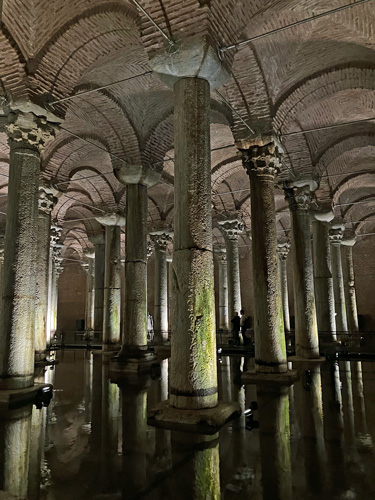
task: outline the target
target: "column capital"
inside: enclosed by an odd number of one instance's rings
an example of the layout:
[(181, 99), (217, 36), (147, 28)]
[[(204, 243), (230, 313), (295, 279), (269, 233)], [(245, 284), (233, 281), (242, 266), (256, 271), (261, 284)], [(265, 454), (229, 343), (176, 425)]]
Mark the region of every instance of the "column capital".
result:
[(291, 211), (297, 211), (297, 210), (306, 212), (310, 210), (312, 202), (314, 201), (314, 190), (312, 190), (310, 184), (308, 183), (302, 185), (298, 184), (299, 185), (287, 181), (284, 185), (285, 198), (289, 205)]
[(103, 234), (96, 234), (98, 235), (89, 236), (88, 238), (90, 242), (94, 245), (104, 245), (105, 243), (105, 239)]
[(89, 271), (89, 264), (85, 262), (80, 264), (82, 265), (81, 266), (85, 273), (88, 273)]
[(36, 149), (42, 151), (47, 143), (55, 138), (56, 130), (56, 126), (47, 121), (46, 117), (37, 116), (30, 112), (25, 113), (18, 111), (10, 111), (7, 117), (8, 123), (4, 126), (9, 139), (13, 145), (17, 143), (19, 147)]
[(242, 159), (243, 165), (249, 176), (266, 176), (274, 178), (279, 173), (281, 165), (281, 152), (275, 141), (269, 136), (266, 141), (259, 140), (258, 144), (252, 144), (246, 149), (239, 148), (239, 155)]
[(62, 231), (62, 227), (56, 224), (52, 224), (51, 226), (50, 237), (50, 246), (55, 247), (53, 246), (57, 245), (59, 240), (61, 236)]
[(49, 215), (52, 211), (56, 204), (58, 200), (58, 198), (44, 186), (39, 187), (38, 204), (38, 208), (40, 213), (41, 212), (47, 215)]
[(215, 246), (214, 248), (214, 252), (217, 256), (218, 260), (220, 263), (226, 265), (227, 263), (226, 247)]
[(154, 245), (152, 241), (149, 241), (147, 244), (147, 260), (151, 257), (154, 251)]
[(95, 217), (95, 218), (101, 225), (106, 226), (117, 226), (121, 227), (125, 226), (126, 221), (124, 215), (117, 213), (107, 213), (100, 216)]
[(243, 221), (239, 219), (233, 219), (231, 220), (219, 221), (218, 224), (220, 230), (224, 237), (230, 240), (238, 240), (239, 234), (244, 231), (245, 225)]
[(156, 250), (166, 251), (166, 249), (169, 243), (173, 241), (173, 233), (171, 233), (167, 231), (156, 231), (149, 234), (149, 235), (153, 243)]
[(82, 251), (87, 259), (95, 259), (95, 250), (90, 248), (87, 248)]
[(117, 179), (123, 184), (137, 184), (144, 185), (149, 188), (153, 186), (159, 182), (161, 175), (160, 173), (145, 165), (122, 165), (118, 168), (113, 171)]
[(341, 242), (342, 245), (344, 246), (353, 247), (356, 243), (357, 241), (355, 236), (351, 238), (347, 237), (344, 237)]
[(331, 228), (329, 232), (329, 237), (331, 244), (336, 245), (341, 245), (341, 243), (343, 238), (344, 226), (340, 225), (336, 225)]
[(278, 243), (277, 248), (277, 252), (281, 260), (286, 260), (289, 253), (290, 247), (291, 246), (289, 242), (285, 242), (287, 243)]

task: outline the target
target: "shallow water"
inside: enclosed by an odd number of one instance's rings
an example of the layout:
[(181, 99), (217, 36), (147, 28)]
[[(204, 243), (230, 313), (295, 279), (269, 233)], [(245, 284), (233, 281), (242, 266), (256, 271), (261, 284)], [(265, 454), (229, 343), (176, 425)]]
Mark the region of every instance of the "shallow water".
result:
[(60, 500), (91, 499), (134, 499), (157, 500), (161, 499), (202, 500), (218, 498), (228, 499), (276, 500), (299, 499), (369, 499), (375, 497), (375, 468), (374, 451), (375, 429), (375, 362), (327, 362), (308, 369), (294, 386), (279, 392), (261, 391), (252, 385), (240, 386), (240, 375), (244, 365), (243, 358), (223, 356), (219, 365), (219, 382), (220, 400), (238, 401), (244, 410), (254, 401), (259, 405), (253, 416), (254, 424), (242, 417), (226, 426), (219, 435), (207, 437), (152, 428), (146, 422), (147, 408), (168, 397), (168, 359), (162, 362), (160, 378), (144, 380), (142, 384), (118, 386), (110, 383), (107, 376), (108, 368), (99, 355), (83, 351), (58, 352), (59, 365), (45, 373), (44, 378), (54, 384), (54, 397), (49, 407), (41, 410), (25, 409), (0, 423), (0, 485), (24, 498)]

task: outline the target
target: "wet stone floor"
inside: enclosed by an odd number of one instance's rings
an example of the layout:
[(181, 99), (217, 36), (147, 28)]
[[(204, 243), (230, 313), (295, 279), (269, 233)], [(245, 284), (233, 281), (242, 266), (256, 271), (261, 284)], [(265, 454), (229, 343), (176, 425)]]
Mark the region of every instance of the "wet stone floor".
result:
[(161, 375), (137, 385), (112, 385), (108, 378), (108, 366), (99, 354), (76, 350), (57, 353), (60, 364), (44, 373), (44, 380), (54, 384), (54, 396), (48, 408), (24, 408), (0, 419), (0, 489), (11, 491), (19, 498), (58, 500), (94, 499), (199, 500), (219, 499), (232, 500), (375, 499), (375, 363), (354, 361), (326, 362), (321, 365), (303, 367), (301, 379), (290, 388), (277, 391), (260, 389), (252, 385), (242, 386), (240, 376), (245, 364), (251, 369), (252, 361), (237, 357), (222, 356), (219, 365), (220, 400), (239, 402), (243, 410), (253, 407), (252, 415), (239, 418), (222, 429), (219, 435), (203, 436), (156, 429), (147, 425), (147, 408), (168, 397), (168, 359), (162, 362)]

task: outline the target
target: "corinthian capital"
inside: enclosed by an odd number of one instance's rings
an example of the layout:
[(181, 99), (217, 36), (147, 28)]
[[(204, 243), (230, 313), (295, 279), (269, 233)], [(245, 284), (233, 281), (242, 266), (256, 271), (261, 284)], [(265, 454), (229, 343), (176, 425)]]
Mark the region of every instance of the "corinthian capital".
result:
[(54, 195), (45, 188), (40, 186), (39, 190), (38, 205), (39, 211), (44, 213), (46, 214), (50, 214), (56, 204), (58, 200)]
[(240, 233), (244, 231), (245, 226), (243, 221), (238, 219), (234, 219), (232, 220), (218, 221), (219, 228), (222, 233), (224, 237), (230, 240), (237, 240)]
[(304, 211), (308, 211), (312, 206), (313, 201), (315, 206), (315, 197), (314, 193), (319, 186), (318, 182), (313, 178), (305, 178), (291, 181), (285, 181), (284, 186), (285, 199), (288, 201), (291, 211), (295, 211), (297, 210)]
[(239, 149), (239, 155), (242, 159), (243, 165), (249, 176), (269, 176), (273, 177), (280, 171), (281, 161), (281, 154), (279, 148), (272, 139), (270, 142), (251, 145), (246, 149)]
[(53, 140), (55, 136), (55, 126), (49, 123), (46, 118), (37, 116), (32, 113), (25, 113), (13, 111), (8, 114), (8, 122), (5, 127), (10, 143), (19, 145), (19, 147), (26, 148), (32, 148), (37, 149), (41, 152), (49, 141)]
[(154, 245), (156, 250), (166, 251), (166, 249), (169, 243), (173, 241), (173, 233), (172, 233), (165, 231), (156, 231), (158, 232), (154, 232), (150, 233), (150, 237)]
[(281, 260), (286, 260), (289, 253), (290, 247), (290, 243), (279, 243), (277, 247), (277, 251), (278, 255)]
[(344, 230), (344, 226), (334, 226), (329, 232), (329, 237), (331, 244), (336, 245), (341, 245), (341, 244), (343, 237)]

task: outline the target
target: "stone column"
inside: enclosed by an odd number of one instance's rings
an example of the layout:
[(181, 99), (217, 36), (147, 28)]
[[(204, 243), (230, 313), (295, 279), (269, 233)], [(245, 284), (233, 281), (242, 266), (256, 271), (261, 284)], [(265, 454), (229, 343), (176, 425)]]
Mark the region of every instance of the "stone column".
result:
[(153, 359), (153, 354), (148, 350), (147, 341), (147, 220), (148, 188), (157, 183), (160, 177), (159, 173), (146, 166), (136, 165), (129, 165), (116, 170), (116, 176), (120, 182), (127, 185), (126, 216), (125, 251), (125, 298), (123, 323), (124, 327), (122, 345), (117, 361), (144, 362)]
[(62, 247), (58, 242), (61, 236), (62, 228), (56, 224), (52, 224), (50, 232), (49, 264), (48, 292), (47, 320), (47, 348), (51, 345), (52, 332), (54, 332), (54, 325), (56, 324), (53, 311), (54, 307), (55, 285), (55, 252), (60, 250), (55, 251), (55, 247), (60, 248)]
[[(4, 280), (3, 278), (4, 276), (4, 241), (3, 237), (0, 237), (0, 297), (2, 297), (3, 284)], [(0, 318), (1, 316), (2, 302), (0, 299)]]
[(243, 164), (250, 178), (251, 207), (252, 219), (252, 252), (254, 303), (255, 362), (256, 371), (281, 373), (287, 371), (285, 336), (284, 330), (282, 300), (278, 266), (276, 224), (274, 193), (274, 181), (280, 165), (278, 149), (272, 138), (266, 138), (261, 145), (252, 145), (247, 150), (241, 149)]
[(125, 218), (117, 214), (108, 214), (108, 215), (95, 218), (105, 227), (105, 269), (104, 278), (103, 317), (103, 350), (115, 350), (120, 347), (121, 299), (121, 265), (120, 244), (121, 226), (125, 226)]
[(172, 235), (167, 232), (162, 231), (150, 233), (150, 237), (154, 244), (155, 250), (155, 284), (154, 307), (154, 324), (155, 340), (157, 344), (165, 344), (168, 339), (168, 279), (166, 253), (167, 246), (172, 240)]
[(314, 359), (319, 358), (319, 346), (314, 289), (314, 276), (311, 239), (310, 208), (313, 191), (318, 187), (315, 181), (302, 180), (294, 184), (288, 183), (284, 189), (288, 203), (289, 201), (292, 232), (293, 256), (294, 256), (293, 267), (294, 297), (295, 323), (296, 355), (306, 359)]
[(59, 278), (62, 273), (64, 269), (62, 265), (63, 258), (60, 257), (61, 250), (61, 246), (58, 245), (54, 247), (54, 266), (53, 281), (52, 304), (52, 332), (55, 333), (57, 329), (58, 302), (59, 290)]
[(315, 278), (314, 280), (317, 321), (318, 329), (321, 339), (328, 343), (337, 342), (336, 330), (335, 309), (332, 271), (331, 254), (329, 232), (330, 227), (329, 221), (333, 219), (333, 214), (330, 210), (329, 212), (313, 212), (314, 218), (312, 226), (313, 230), (313, 251)]
[(351, 332), (358, 332), (359, 330), (355, 284), (355, 280), (353, 260), (353, 247), (355, 243), (355, 239), (343, 239), (341, 243), (341, 249), (343, 264), (343, 273), (345, 293), (347, 320), (350, 333)]
[(167, 255), (166, 261), (167, 259), (168, 283), (168, 316), (169, 336), (171, 335), (172, 329), (172, 315), (171, 306), (173, 294), (172, 287), (173, 289), (173, 280), (172, 282), (173, 274), (173, 267), (172, 263), (173, 259), (172, 255)]
[(240, 220), (234, 219), (236, 220), (227, 220), (218, 222), (219, 228), (223, 235), (225, 240), (227, 259), (228, 298), (228, 306), (230, 318), (228, 319), (233, 319), (235, 311), (239, 314), (242, 308), (241, 297), (240, 272), (239, 267), (238, 240), (239, 234), (244, 231), (244, 223)]
[(279, 259), (280, 273), (281, 288), (282, 300), (283, 313), (284, 327), (285, 335), (290, 335), (290, 322), (289, 307), (288, 288), (287, 271), (286, 262), (290, 247), (290, 243), (278, 243), (277, 250)]
[(343, 235), (344, 226), (338, 225), (334, 225), (330, 231), (329, 236), (331, 243), (332, 267), (334, 296), (336, 316), (336, 328), (339, 333), (347, 333), (348, 331), (346, 312), (345, 297), (341, 252), (341, 243)]
[(219, 273), (219, 284), (218, 282), (219, 290), (219, 330), (229, 331), (228, 299), (228, 285), (227, 262), (226, 249), (222, 248), (214, 249), (217, 256), (218, 269)]
[(93, 251), (87, 250), (84, 253), (87, 260), (85, 266), (87, 274), (86, 287), (86, 294), (85, 317), (85, 330), (90, 331), (94, 329), (94, 312), (95, 290), (95, 261), (94, 263), (95, 254)]
[(34, 362), (34, 331), (36, 288), (37, 225), (38, 213), (38, 198), (40, 163), (40, 153), (45, 143), (53, 137), (53, 130), (43, 118), (30, 113), (9, 112), (6, 129), (9, 137), (10, 155), (7, 219), (6, 224), (4, 262), (4, 281), (2, 301), (2, 312), (0, 334), (0, 389), (17, 389), (33, 386)]
[(104, 295), (104, 285), (105, 263), (105, 240), (102, 234), (90, 237), (89, 240), (94, 244), (95, 252), (95, 291), (94, 314), (94, 328), (95, 334), (99, 334), (102, 338), (103, 326)]
[(38, 215), (38, 231), (37, 254), (37, 260), (36, 264), (37, 270), (37, 282), (35, 312), (35, 362), (46, 360), (47, 336), (48, 291), (50, 266), (50, 250), (49, 246), (51, 227), (51, 212), (57, 201), (56, 190), (43, 185), (39, 190)]

